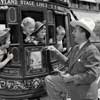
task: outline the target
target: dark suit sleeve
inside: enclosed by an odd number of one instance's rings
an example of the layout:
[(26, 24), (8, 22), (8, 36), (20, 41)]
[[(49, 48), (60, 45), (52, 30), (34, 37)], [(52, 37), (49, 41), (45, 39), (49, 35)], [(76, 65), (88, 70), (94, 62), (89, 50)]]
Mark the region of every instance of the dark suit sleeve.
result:
[(82, 61), (84, 68), (87, 70), (85, 72), (74, 75), (74, 82), (77, 84), (89, 84), (93, 82), (93, 81), (97, 79), (98, 75), (98, 70), (100, 63), (100, 54), (98, 50), (96, 49), (98, 48), (93, 48), (88, 50), (87, 50), (84, 55), (83, 58), (83, 63)]

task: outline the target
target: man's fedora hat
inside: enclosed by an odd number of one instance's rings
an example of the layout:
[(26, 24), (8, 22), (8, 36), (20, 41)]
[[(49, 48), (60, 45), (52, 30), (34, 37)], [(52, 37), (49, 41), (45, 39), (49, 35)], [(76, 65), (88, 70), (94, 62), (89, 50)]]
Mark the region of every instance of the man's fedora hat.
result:
[(5, 24), (0, 24), (0, 38), (5, 36), (7, 33), (8, 35), (8, 33), (10, 30), (10, 28), (6, 28)]
[(43, 28), (43, 27), (46, 23), (46, 21), (43, 22), (43, 23), (39, 21), (36, 21), (35, 25), (35, 29), (34, 32), (36, 33)]
[(82, 27), (90, 33), (91, 37), (94, 37), (95, 35), (94, 31), (93, 33), (95, 27), (95, 23), (92, 19), (88, 18), (83, 18), (79, 20), (74, 20), (69, 23), (74, 27), (77, 26), (81, 26)]

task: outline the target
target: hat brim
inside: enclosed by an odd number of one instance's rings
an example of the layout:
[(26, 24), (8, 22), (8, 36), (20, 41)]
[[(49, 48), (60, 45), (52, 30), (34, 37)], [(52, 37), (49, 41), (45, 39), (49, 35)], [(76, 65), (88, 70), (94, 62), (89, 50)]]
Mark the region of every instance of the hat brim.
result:
[(35, 33), (39, 32), (46, 23), (47, 22), (43, 22), (42, 24), (38, 29), (34, 30), (34, 34)]
[(44, 25), (45, 24), (41, 25), (37, 30), (36, 28), (35, 32), (38, 32)]
[(11, 28), (5, 28), (4, 30), (0, 30), (1, 34), (0, 32), (0, 43), (4, 41), (6, 41), (4, 40), (8, 37), (10, 29)]
[(10, 30), (10, 28), (5, 28), (4, 30), (0, 30), (0, 33), (1, 33), (3, 34), (0, 34), (0, 36), (1, 37), (5, 36), (7, 33), (8, 35), (8, 33)]
[(76, 26), (80, 26), (87, 30), (90, 34), (91, 36), (95, 33), (89, 29), (86, 25), (79, 21), (75, 21), (77, 20), (73, 21), (69, 24), (71, 24), (71, 26), (76, 27)]
[(90, 34), (90, 38), (88, 39), (92, 42), (95, 41), (96, 36), (93, 30), (92, 32), (86, 25), (79, 21), (75, 20), (71, 22), (70, 21), (71, 26), (76, 27), (76, 26), (80, 26), (87, 30)]

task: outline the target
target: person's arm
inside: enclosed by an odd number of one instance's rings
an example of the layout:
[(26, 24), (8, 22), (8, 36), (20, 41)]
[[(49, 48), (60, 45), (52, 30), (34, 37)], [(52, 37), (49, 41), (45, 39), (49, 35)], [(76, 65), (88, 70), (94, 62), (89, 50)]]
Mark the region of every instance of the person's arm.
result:
[(86, 59), (85, 57), (86, 61), (84, 63), (83, 61), (84, 67), (88, 70), (83, 73), (79, 73), (73, 76), (74, 83), (77, 84), (90, 84), (97, 79), (98, 75), (98, 67), (100, 67), (100, 54), (97, 49), (92, 49), (94, 50), (89, 50), (89, 52), (87, 54)]
[(56, 57), (61, 63), (65, 64), (67, 61), (69, 59), (58, 50), (55, 51)]
[(12, 58), (13, 60), (13, 54), (8, 54), (6, 59), (4, 61), (0, 62), (0, 69), (4, 67)]
[(65, 64), (68, 60), (69, 59), (58, 50), (53, 46), (48, 46), (47, 49), (53, 52), (58, 60), (63, 64)]

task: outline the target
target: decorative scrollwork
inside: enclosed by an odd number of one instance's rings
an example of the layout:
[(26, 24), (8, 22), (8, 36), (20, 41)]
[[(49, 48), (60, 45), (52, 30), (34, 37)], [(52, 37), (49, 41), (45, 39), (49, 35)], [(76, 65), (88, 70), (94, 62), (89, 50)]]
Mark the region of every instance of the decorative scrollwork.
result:
[(43, 85), (44, 79), (42, 78), (33, 78), (35, 79), (23, 80), (10, 80), (4, 79), (0, 79), (0, 89), (4, 89), (13, 90), (23, 90), (36, 89)]

